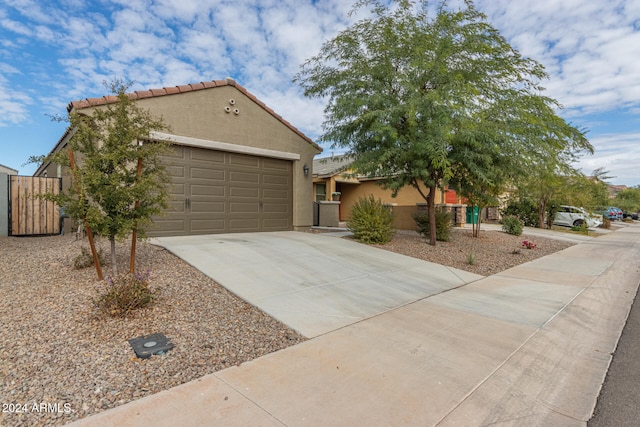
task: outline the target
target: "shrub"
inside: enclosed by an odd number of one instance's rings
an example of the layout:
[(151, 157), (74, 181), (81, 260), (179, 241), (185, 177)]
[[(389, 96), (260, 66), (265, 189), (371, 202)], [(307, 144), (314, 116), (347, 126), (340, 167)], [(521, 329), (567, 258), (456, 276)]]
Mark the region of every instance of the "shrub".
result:
[[(93, 256), (89, 249), (83, 246), (81, 249), (81, 254), (76, 257), (73, 262), (74, 268), (78, 270), (86, 268), (94, 264)], [(104, 252), (101, 247), (97, 252), (98, 258), (101, 265), (105, 265)]]
[(507, 233), (512, 235), (519, 236), (522, 234), (524, 225), (521, 219), (516, 216), (511, 215), (503, 217), (502, 222), (502, 229)]
[(394, 232), (393, 225), (393, 216), (391, 210), (379, 200), (370, 195), (366, 198), (361, 197), (355, 204), (352, 209), (351, 216), (347, 223), (348, 228), (353, 232), (355, 238), (365, 243), (378, 244), (388, 243), (392, 238)]
[(603, 217), (603, 222), (601, 226), (602, 228), (606, 229), (610, 229), (611, 227), (611, 221), (609, 218)]
[[(450, 212), (443, 208), (439, 207), (435, 210), (436, 222), (436, 240), (441, 241), (450, 241), (451, 237), (452, 218)], [(427, 212), (418, 212), (413, 215), (413, 218), (416, 222), (418, 229), (417, 231), (425, 237), (430, 238), (429, 221), (429, 217)]]
[(581, 234), (588, 235), (589, 233), (589, 231), (586, 223), (582, 222), (579, 226), (572, 226), (571, 229), (572, 231), (577, 232)]
[(522, 246), (526, 248), (527, 249), (535, 249), (537, 246), (534, 242), (525, 240), (522, 242)]
[(97, 289), (98, 296), (94, 299), (94, 303), (98, 310), (107, 315), (114, 317), (123, 317), (128, 315), (135, 310), (146, 307), (154, 301), (157, 292), (150, 288), (150, 271), (143, 274), (135, 273), (128, 273), (114, 278), (108, 277), (106, 280), (106, 286)]
[(515, 216), (521, 219), (525, 226), (538, 227), (539, 218), (537, 205), (530, 200), (526, 199), (510, 201), (506, 208), (501, 212), (505, 216)]

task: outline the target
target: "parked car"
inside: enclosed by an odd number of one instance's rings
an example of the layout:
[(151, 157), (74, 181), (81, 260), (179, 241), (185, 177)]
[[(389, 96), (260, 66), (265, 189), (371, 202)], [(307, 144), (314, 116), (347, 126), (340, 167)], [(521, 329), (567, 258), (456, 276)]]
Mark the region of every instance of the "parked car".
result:
[(589, 214), (584, 208), (572, 206), (562, 205), (559, 209), (555, 216), (553, 224), (558, 225), (571, 227), (574, 226), (578, 227), (585, 223), (589, 229), (590, 228), (597, 227), (602, 224), (602, 219), (595, 215)]
[(638, 220), (639, 218), (639, 217), (638, 213), (623, 213), (623, 218), (629, 218), (633, 220)]
[(615, 220), (622, 219), (622, 215), (620, 210), (616, 207), (605, 207), (607, 208), (602, 208), (597, 210), (598, 213), (602, 214), (604, 218), (607, 218), (611, 220)]

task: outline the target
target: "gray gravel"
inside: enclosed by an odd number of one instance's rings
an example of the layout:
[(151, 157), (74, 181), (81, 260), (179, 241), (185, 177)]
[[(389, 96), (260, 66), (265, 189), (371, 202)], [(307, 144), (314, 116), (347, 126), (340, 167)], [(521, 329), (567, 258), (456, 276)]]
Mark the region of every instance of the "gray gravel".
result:
[[(125, 319), (102, 318), (92, 304), (98, 282), (93, 267), (82, 270), (73, 270), (73, 261), (87, 241), (75, 241), (75, 236), (51, 236), (53, 237), (0, 238), (0, 379), (1, 426), (61, 425), (192, 380), (213, 372), (242, 363), (300, 342), (305, 338), (229, 292), (201, 273), (163, 249), (145, 243), (139, 244), (138, 271), (150, 269), (153, 287), (159, 289), (159, 299), (153, 306)], [(175, 348), (163, 355), (144, 360), (136, 358), (127, 339), (161, 331), (173, 341)], [(118, 244), (119, 266), (128, 268), (128, 247)], [(108, 241), (99, 243), (108, 254)]]
[[(435, 247), (428, 245), (426, 239), (414, 231), (398, 230), (390, 243), (375, 246), (391, 251), (485, 276), (495, 274), (517, 265), (557, 252), (575, 244), (569, 242), (528, 235), (514, 236), (501, 231), (481, 231), (479, 237), (473, 238), (469, 228), (452, 228), (451, 241), (447, 242), (438, 241)], [(522, 246), (524, 240), (535, 242), (536, 249), (527, 249)]]

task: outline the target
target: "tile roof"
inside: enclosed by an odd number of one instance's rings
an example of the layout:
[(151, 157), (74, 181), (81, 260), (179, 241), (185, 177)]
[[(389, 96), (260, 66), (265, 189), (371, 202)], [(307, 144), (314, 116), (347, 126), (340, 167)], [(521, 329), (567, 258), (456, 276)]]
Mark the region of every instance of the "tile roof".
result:
[[(230, 78), (222, 80), (216, 80), (191, 84), (137, 91), (128, 94), (129, 98), (134, 100), (171, 95), (208, 89), (219, 87), (230, 86), (234, 87), (290, 129), (316, 148), (322, 150), (318, 145), (291, 124), (262, 102), (240, 85)], [(108, 95), (98, 98), (88, 98), (70, 102), (67, 107), (67, 111), (78, 110), (86, 108), (114, 103), (117, 101), (117, 97), (113, 95)]]
[(353, 161), (354, 160), (347, 155), (338, 155), (330, 157), (315, 159), (313, 161), (313, 175), (323, 177), (332, 176), (341, 172), (348, 168)]

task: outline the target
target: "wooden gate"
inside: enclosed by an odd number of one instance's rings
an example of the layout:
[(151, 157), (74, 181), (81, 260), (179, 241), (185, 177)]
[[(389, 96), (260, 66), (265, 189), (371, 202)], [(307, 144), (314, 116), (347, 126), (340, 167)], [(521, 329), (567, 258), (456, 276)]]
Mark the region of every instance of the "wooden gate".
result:
[(11, 175), (9, 179), (9, 235), (14, 236), (60, 234), (60, 212), (57, 205), (52, 201), (48, 201), (37, 196), (48, 193), (58, 194), (61, 186), (61, 178), (51, 178)]

